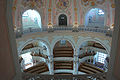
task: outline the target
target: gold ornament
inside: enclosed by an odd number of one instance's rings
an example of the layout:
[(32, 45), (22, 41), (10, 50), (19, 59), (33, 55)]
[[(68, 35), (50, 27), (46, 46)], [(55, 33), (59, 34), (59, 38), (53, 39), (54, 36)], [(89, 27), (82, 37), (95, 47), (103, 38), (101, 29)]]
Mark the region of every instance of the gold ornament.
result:
[(15, 11), (16, 10), (16, 6), (15, 5), (12, 9)]
[(115, 4), (111, 4), (111, 7), (114, 8), (115, 8)]
[(95, 6), (95, 2), (91, 2), (91, 6)]
[(74, 11), (77, 11), (77, 8), (74, 8)]
[(48, 9), (48, 12), (51, 12), (51, 9)]

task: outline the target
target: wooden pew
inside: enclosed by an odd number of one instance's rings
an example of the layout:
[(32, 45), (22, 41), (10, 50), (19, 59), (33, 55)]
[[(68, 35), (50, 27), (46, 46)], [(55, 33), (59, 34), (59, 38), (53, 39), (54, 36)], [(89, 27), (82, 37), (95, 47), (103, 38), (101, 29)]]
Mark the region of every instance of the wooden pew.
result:
[(54, 48), (53, 53), (55, 58), (56, 57), (73, 57), (73, 48), (71, 47), (58, 47)]
[(47, 67), (46, 63), (42, 62), (42, 63), (35, 65), (29, 68), (24, 70), (25, 71), (23, 72), (36, 74), (49, 71), (48, 66)]
[(92, 68), (101, 72), (105, 72), (103, 70), (98, 68), (95, 66), (94, 65), (85, 63), (84, 65), (88, 66)]
[(73, 67), (73, 61), (54, 61), (54, 70), (59, 69), (71, 69), (72, 71)]
[(99, 73), (104, 72), (104, 71), (100, 69), (93, 65), (86, 63), (81, 63), (81, 64), (78, 69), (79, 71), (84, 72), (88, 74)]

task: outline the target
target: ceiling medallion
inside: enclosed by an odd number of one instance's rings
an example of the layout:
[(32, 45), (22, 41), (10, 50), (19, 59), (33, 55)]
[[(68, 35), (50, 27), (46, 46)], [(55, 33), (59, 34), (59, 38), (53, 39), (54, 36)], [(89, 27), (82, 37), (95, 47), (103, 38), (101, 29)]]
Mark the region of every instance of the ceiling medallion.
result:
[(69, 0), (58, 0), (56, 4), (57, 8), (61, 10), (64, 10), (68, 8), (70, 4)]

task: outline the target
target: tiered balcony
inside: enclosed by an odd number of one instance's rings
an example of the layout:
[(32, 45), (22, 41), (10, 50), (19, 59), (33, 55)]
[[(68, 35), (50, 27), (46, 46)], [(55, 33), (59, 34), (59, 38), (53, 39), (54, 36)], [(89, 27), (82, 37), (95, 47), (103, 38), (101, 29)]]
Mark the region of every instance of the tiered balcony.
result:
[[(69, 72), (64, 73), (66, 72), (60, 73), (52, 73), (55, 75), (50, 74), (46, 75), (38, 74), (40, 73), (45, 72), (49, 72), (48, 68), (44, 67), (43, 72), (42, 69), (42, 65), (41, 68), (39, 67), (36, 68), (36, 65), (34, 69), (34, 66), (32, 70), (32, 67), (31, 70), (28, 70), (24, 71), (28, 73), (25, 73), (23, 71), (23, 79), (26, 80), (52, 80), (50, 79), (57, 80), (78, 80), (76, 79), (81, 80), (105, 80), (105, 78), (106, 72), (102, 71), (102, 73), (97, 67), (95, 70), (93, 65), (91, 69), (91, 65), (83, 64), (85, 65), (79, 66), (78, 67), (78, 74), (68, 73)], [(21, 38), (25, 38), (26, 39), (32, 35), (39, 33), (44, 36), (45, 35), (49, 36), (48, 34), (55, 36), (51, 33), (55, 33), (55, 35), (59, 32), (63, 37), (65, 32), (66, 34), (67, 32), (70, 36), (73, 33), (78, 37), (78, 34), (82, 33), (86, 33), (86, 34), (90, 32), (90, 33), (94, 34), (99, 33), (103, 35), (105, 36), (103, 37), (107, 37), (111, 39), (112, 35), (112, 30), (107, 29), (103, 28), (105, 29), (98, 28), (82, 27), (72, 28), (74, 27), (54, 27), (50, 28), (44, 28), (34, 29), (30, 28), (26, 30), (22, 31), (18, 29), (18, 30), (15, 31), (17, 40), (17, 42), (21, 42), (19, 41), (23, 39)], [(74, 71), (74, 66), (75, 62), (74, 60), (75, 56), (74, 58), (74, 54), (71, 50), (69, 53), (69, 50), (65, 51), (61, 51), (56, 49), (54, 50), (53, 51), (53, 59), (54, 57), (53, 71), (56, 70), (64, 69), (66, 70), (68, 69), (72, 71), (73, 73)], [(89, 57), (95, 55), (92, 53), (87, 55), (85, 54), (84, 56), (84, 54), (79, 56), (78, 59), (85, 59), (83, 60), (89, 59), (85, 57)], [(58, 59), (62, 57), (69, 57), (71, 58), (70, 62), (69, 60), (67, 61), (63, 60), (59, 61), (55, 61), (58, 57)], [(83, 73), (81, 72), (85, 73), (83, 76), (83, 74), (79, 74), (80, 72)], [(44, 57), (43, 55), (39, 55), (39, 56)], [(77, 61), (80, 63), (82, 63), (79, 60)], [(38, 68), (38, 73), (36, 71)], [(66, 76), (65, 74), (70, 74)], [(88, 47), (91, 48), (93, 49), (93, 47)], [(34, 49), (38, 49), (36, 48), (31, 48)], [(89, 34), (88, 34), (88, 35), (92, 36)], [(32, 74), (31, 74), (29, 73), (34, 73)], [(62, 33), (63, 31), (64, 33)], [(35, 73), (37, 74), (33, 74)], [(24, 51), (25, 53), (25, 50)]]
[(53, 27), (49, 28), (45, 27), (43, 28), (29, 28), (25, 30), (21, 31), (23, 30), (19, 29), (15, 30), (15, 33), (17, 38), (22, 36), (23, 35), (32, 33), (41, 32), (50, 32), (61, 31), (65, 31), (68, 32), (66, 31), (77, 32), (91, 32), (102, 33), (106, 35), (107, 36), (113, 37), (112, 36), (112, 31), (114, 31), (108, 28), (98, 28), (84, 27), (74, 27), (76, 28), (72, 27)]

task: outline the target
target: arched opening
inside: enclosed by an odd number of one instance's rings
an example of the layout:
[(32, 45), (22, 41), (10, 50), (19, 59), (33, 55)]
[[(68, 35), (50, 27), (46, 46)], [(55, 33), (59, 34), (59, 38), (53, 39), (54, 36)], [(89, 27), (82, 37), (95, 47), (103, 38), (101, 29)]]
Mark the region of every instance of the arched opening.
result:
[(105, 13), (102, 9), (97, 8), (93, 8), (86, 14), (85, 19), (85, 26), (94, 27), (104, 27), (104, 23)]
[(47, 62), (49, 52), (48, 49), (47, 45), (43, 42), (41, 41), (35, 41), (33, 42), (32, 42), (26, 45), (22, 50), (21, 54), (19, 56), (19, 62), (21, 65), (21, 69), (22, 67), (23, 72), (29, 73), (33, 73), (37, 74), (45, 72), (48, 72), (49, 71), (48, 66), (46, 60)]
[(54, 57), (73, 57), (73, 48), (70, 42), (66, 40), (61, 40), (57, 42), (54, 47), (53, 52)]
[(73, 54), (73, 48), (70, 42), (66, 40), (62, 40), (58, 41), (55, 45), (53, 50), (54, 64), (54, 70), (62, 69), (66, 69), (73, 70), (73, 59), (72, 61), (73, 57), (74, 52)]
[(35, 10), (28, 9), (30, 10), (26, 10), (22, 15), (22, 22), (23, 30), (30, 29), (41, 28), (42, 27), (41, 24), (41, 17), (39, 13)]
[(67, 26), (67, 16), (65, 14), (61, 14), (58, 19), (60, 20), (58, 20), (59, 22), (59, 26)]
[[(79, 55), (78, 53), (80, 62), (81, 63), (78, 70), (82, 72), (90, 74), (92, 73), (105, 72), (103, 71), (107, 72), (108, 68), (109, 59), (108, 61), (109, 57), (109, 55), (104, 47), (99, 43), (92, 41), (85, 41), (87, 42), (83, 42), (80, 46), (79, 51)], [(85, 68), (89, 69), (86, 71), (83, 69)], [(92, 70), (95, 68), (97, 70)]]

